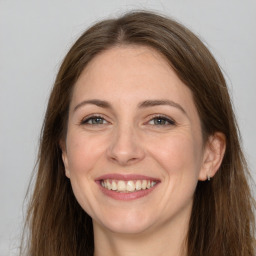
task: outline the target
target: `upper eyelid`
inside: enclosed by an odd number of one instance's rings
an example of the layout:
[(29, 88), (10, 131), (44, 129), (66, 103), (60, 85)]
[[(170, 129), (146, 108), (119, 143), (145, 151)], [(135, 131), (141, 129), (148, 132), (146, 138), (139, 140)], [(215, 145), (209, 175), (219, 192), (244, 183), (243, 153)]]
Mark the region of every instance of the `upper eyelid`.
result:
[[(156, 118), (162, 118), (167, 120), (168, 122), (168, 120), (172, 123), (177, 124), (177, 122), (171, 117), (167, 115), (158, 113), (154, 113), (156, 114), (151, 114), (146, 117), (147, 121), (145, 123), (150, 121)], [(106, 122), (110, 122), (109, 118), (107, 118), (104, 114), (95, 113), (87, 115), (81, 119), (80, 123), (82, 123), (90, 119), (91, 118), (98, 118), (96, 117), (104, 119)]]
[(164, 114), (152, 114), (154, 115), (150, 115), (148, 118), (148, 122), (149, 121), (156, 118), (160, 118), (168, 120), (172, 122), (176, 123), (175, 119), (173, 119), (173, 118), (168, 116)]
[(95, 118), (101, 118), (107, 122), (110, 122), (103, 116), (105, 115), (99, 114), (92, 114), (88, 115), (82, 118), (80, 122), (81, 124), (84, 123), (89, 120)]

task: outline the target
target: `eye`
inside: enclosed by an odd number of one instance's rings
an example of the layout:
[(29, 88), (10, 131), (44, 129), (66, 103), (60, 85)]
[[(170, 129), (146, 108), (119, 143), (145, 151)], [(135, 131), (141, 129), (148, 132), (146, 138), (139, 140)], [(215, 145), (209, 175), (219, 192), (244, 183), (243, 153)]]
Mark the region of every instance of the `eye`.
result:
[(81, 124), (96, 125), (103, 125), (108, 123), (103, 117), (99, 116), (91, 116), (87, 118), (83, 120), (82, 120)]
[(175, 121), (172, 120), (172, 119), (162, 116), (157, 116), (155, 117), (148, 122), (151, 125), (164, 126), (171, 125), (175, 125)]

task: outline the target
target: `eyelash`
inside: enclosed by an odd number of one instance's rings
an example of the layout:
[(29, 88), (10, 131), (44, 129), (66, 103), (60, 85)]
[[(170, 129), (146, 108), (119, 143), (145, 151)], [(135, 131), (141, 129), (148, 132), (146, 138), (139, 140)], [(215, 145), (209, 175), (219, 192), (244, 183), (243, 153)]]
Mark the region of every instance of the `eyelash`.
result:
[(173, 120), (165, 116), (161, 115), (157, 115), (155, 116), (148, 121), (148, 122), (155, 121), (164, 121), (164, 124), (159, 123), (157, 124), (154, 122), (155, 123), (150, 125), (161, 126), (176, 125), (176, 122)]
[[(176, 125), (176, 122), (173, 120), (165, 116), (161, 115), (156, 115), (148, 121), (146, 122), (150, 125), (155, 126), (163, 126)], [(93, 126), (96, 125), (96, 126), (100, 125), (104, 125), (108, 123), (109, 122), (105, 120), (105, 118), (99, 115), (92, 115), (94, 116), (87, 117), (87, 118), (82, 120), (80, 124), (83, 125), (89, 125)], [(154, 123), (152, 124), (149, 123), (153, 121)], [(96, 120), (96, 123), (93, 123), (95, 120)], [(160, 121), (160, 123), (156, 123), (158, 121)], [(97, 123), (99, 120), (100, 122), (101, 123)], [(163, 122), (165, 123), (162, 123)]]
[[(104, 122), (104, 121), (107, 122), (104, 118), (105, 117), (103, 117), (99, 115), (96, 115), (88, 117), (87, 118), (82, 120), (80, 124), (83, 125), (104, 125), (105, 123), (93, 123), (93, 120), (98, 120), (96, 119), (100, 120), (99, 119), (103, 121)], [(89, 123), (90, 122), (92, 123)]]

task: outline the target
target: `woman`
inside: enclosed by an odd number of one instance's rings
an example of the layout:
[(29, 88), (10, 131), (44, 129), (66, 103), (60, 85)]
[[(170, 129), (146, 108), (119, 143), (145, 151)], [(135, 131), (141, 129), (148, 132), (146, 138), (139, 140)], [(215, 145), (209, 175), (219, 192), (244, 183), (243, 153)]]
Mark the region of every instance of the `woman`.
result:
[(254, 202), (247, 181), (249, 176), (246, 163), (240, 145), (237, 126), (224, 78), (215, 60), (200, 40), (186, 28), (170, 19), (147, 12), (132, 12), (117, 19), (101, 21), (87, 30), (72, 47), (62, 63), (50, 97), (43, 128), (38, 163), (38, 169), (34, 192), (29, 207), (27, 220), (30, 230), (27, 251), (28, 255), (143, 255), (220, 256), (224, 255), (241, 256), (254, 255)]

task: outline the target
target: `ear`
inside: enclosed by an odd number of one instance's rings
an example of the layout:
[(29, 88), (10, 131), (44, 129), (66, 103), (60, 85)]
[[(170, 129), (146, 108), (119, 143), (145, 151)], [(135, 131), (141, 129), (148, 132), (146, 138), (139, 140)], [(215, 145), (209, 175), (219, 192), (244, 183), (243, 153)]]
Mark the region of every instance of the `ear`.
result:
[(203, 181), (211, 178), (215, 175), (219, 168), (222, 162), (225, 153), (226, 147), (226, 138), (224, 134), (220, 132), (216, 132), (216, 133), (210, 136), (205, 146), (204, 150), (203, 161), (201, 169), (199, 175), (199, 180)]
[(66, 144), (64, 140), (61, 140), (59, 144), (62, 152), (62, 158), (64, 165), (65, 169), (65, 173), (66, 177), (70, 178), (70, 174), (69, 170), (68, 159), (67, 155)]

